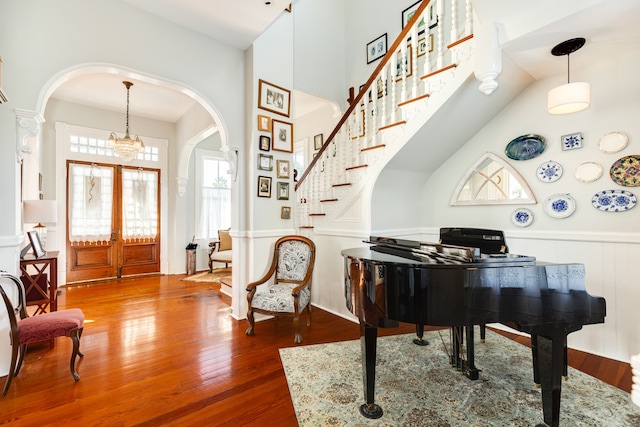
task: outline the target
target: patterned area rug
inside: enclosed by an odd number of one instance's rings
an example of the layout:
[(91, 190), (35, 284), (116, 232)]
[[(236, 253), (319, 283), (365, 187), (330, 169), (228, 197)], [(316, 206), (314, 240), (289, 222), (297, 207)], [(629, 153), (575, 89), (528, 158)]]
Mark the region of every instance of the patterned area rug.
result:
[(220, 283), (220, 280), (226, 278), (230, 278), (232, 274), (232, 270), (229, 266), (229, 268), (222, 268), (214, 269), (211, 273), (207, 272), (203, 272), (188, 276), (181, 279), (181, 280), (199, 282), (207, 282)]
[[(476, 366), (482, 370), (479, 380), (471, 381), (450, 367), (443, 342), (448, 343), (448, 331), (432, 331), (424, 334), (430, 345), (421, 347), (412, 344), (413, 334), (378, 338), (376, 378), (376, 402), (383, 408), (384, 414), (379, 420), (370, 420), (360, 416), (359, 407), (364, 401), (359, 340), (279, 349), (296, 414), (300, 426), (397, 426), (462, 427), (531, 426), (543, 423), (541, 391), (533, 386), (530, 349), (490, 331), (485, 343), (476, 343)], [(562, 383), (561, 426), (605, 426), (640, 427), (640, 407), (633, 405), (629, 394), (569, 367), (569, 380)]]

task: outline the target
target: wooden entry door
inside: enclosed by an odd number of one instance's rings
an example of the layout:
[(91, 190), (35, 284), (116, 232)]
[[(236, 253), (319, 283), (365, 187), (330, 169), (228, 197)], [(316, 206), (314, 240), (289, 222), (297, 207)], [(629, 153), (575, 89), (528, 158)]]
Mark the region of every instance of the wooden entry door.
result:
[(159, 194), (160, 171), (156, 169), (138, 168), (115, 165), (67, 161), (67, 282), (104, 279), (140, 274), (160, 272), (160, 205)]

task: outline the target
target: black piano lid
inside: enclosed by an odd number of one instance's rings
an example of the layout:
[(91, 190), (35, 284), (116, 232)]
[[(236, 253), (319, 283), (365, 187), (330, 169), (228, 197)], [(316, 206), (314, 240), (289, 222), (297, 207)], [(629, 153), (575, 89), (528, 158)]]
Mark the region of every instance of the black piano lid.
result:
[(394, 238), (378, 236), (371, 236), (369, 240), (363, 241), (372, 245), (371, 250), (423, 262), (446, 264), (480, 263), (486, 265), (504, 266), (509, 265), (535, 265), (536, 257), (506, 253), (482, 253), (479, 247), (452, 245), (428, 242), (417, 240)]

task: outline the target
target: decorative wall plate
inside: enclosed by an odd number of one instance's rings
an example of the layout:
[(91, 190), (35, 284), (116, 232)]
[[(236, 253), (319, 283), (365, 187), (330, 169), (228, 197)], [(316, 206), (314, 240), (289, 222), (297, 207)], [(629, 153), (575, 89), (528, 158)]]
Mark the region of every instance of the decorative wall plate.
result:
[(574, 213), (576, 207), (574, 199), (568, 194), (562, 194), (558, 193), (548, 197), (544, 203), (544, 209), (547, 214), (553, 218), (564, 218), (568, 217)]
[(599, 141), (598, 146), (599, 150), (605, 153), (614, 153), (620, 151), (627, 146), (628, 142), (628, 138), (625, 133), (619, 132), (612, 132), (604, 135)]
[(613, 164), (610, 170), (610, 178), (617, 184), (629, 187), (636, 186), (640, 186), (640, 155), (631, 155), (620, 158)]
[(563, 167), (558, 163), (553, 161), (549, 161), (540, 165), (537, 170), (536, 175), (541, 181), (546, 182), (554, 182), (558, 180), (562, 176), (563, 172)]
[(531, 224), (533, 220), (533, 216), (532, 212), (528, 209), (524, 208), (518, 208), (512, 213), (511, 218), (512, 222), (517, 226), (522, 227), (526, 227)]
[(592, 182), (600, 178), (602, 174), (602, 167), (598, 163), (592, 162), (585, 162), (580, 165), (576, 168), (575, 175), (576, 179), (582, 182)]
[(517, 137), (508, 143), (505, 149), (505, 154), (510, 158), (514, 160), (526, 160), (534, 158), (540, 155), (546, 148), (546, 140), (541, 136), (533, 134), (528, 134)]
[(573, 149), (582, 148), (582, 142), (583, 138), (581, 132), (577, 132), (572, 134), (564, 135), (561, 138), (562, 150), (569, 150)]
[(604, 190), (595, 194), (592, 198), (592, 205), (599, 210), (607, 212), (619, 212), (626, 211), (634, 207), (637, 203), (636, 196), (631, 192), (623, 190)]

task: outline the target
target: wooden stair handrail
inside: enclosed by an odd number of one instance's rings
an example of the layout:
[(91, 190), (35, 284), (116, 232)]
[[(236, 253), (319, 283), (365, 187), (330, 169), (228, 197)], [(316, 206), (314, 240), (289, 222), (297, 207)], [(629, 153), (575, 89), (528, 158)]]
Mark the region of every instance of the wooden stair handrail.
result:
[(308, 175), (329, 145), (338, 133), (350, 115), (359, 104), (362, 98), (372, 85), (378, 75), (390, 60), (400, 46), (406, 39), (413, 26), (416, 25), (423, 12), (432, 0), (423, 0), (410, 20), (405, 26), (367, 81), (348, 107), (336, 126), (309, 165), (299, 178), (295, 186), (296, 191)]

